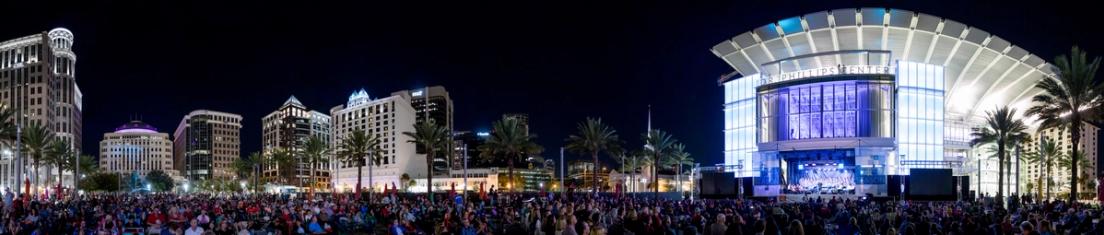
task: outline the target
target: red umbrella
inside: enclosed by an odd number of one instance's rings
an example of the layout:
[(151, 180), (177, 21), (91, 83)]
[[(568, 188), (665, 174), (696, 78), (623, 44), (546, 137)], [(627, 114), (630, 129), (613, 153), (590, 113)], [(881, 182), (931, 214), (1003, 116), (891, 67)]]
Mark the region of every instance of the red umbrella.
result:
[(481, 182), (480, 184), (479, 191), (480, 199), (482, 200), (486, 200), (486, 193), (484, 191), (484, 183)]
[(451, 184), (451, 188), (449, 198), (454, 198), (456, 194), (455, 183), (456, 182), (452, 182)]
[(357, 200), (360, 200), (361, 196), (361, 186), (359, 182), (356, 185), (355, 192)]

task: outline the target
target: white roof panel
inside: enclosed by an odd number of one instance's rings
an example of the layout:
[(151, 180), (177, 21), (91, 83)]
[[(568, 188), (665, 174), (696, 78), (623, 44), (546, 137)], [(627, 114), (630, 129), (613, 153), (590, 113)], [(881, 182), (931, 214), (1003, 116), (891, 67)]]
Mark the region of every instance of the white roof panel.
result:
[[(732, 39), (713, 46), (711, 50), (745, 76), (757, 73), (760, 65), (771, 61), (815, 53), (842, 50), (889, 50), (895, 59), (945, 66), (948, 102), (953, 99), (952, 94), (975, 96), (969, 103), (948, 104), (950, 115), (976, 115), (975, 109), (982, 109), (986, 102), (1022, 102), (1039, 92), (1032, 85), (1045, 74), (1051, 74), (1051, 66), (1042, 59), (1004, 39), (977, 28), (972, 28), (956, 21), (926, 14), (904, 10), (876, 8), (863, 8), (860, 18), (857, 7), (812, 13), (803, 16), (787, 18), (740, 34)], [(794, 60), (787, 69), (803, 69), (840, 64), (860, 64), (864, 59), (856, 55), (837, 55)], [(785, 40), (781, 38), (779, 27), (787, 32)], [(863, 26), (860, 31), (858, 23), (861, 18)], [(959, 89), (971, 89), (964, 92)]]

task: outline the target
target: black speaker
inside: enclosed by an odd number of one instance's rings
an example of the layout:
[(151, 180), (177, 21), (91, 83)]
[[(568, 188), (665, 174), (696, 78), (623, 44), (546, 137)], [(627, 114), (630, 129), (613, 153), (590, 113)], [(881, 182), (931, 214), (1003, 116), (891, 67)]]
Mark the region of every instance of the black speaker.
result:
[(748, 197), (752, 195), (754, 191), (753, 179), (755, 179), (752, 177), (745, 177), (739, 179), (742, 181), (743, 193), (742, 197)]
[(972, 200), (972, 194), (970, 188), (970, 183), (969, 176), (959, 176), (958, 179), (959, 194), (959, 198), (963, 200)]
[(737, 188), (737, 179), (733, 173), (717, 172), (712, 172), (708, 173), (703, 173), (701, 183), (702, 197), (707, 198), (731, 198), (736, 196), (738, 191)]
[(887, 196), (894, 198), (900, 198), (902, 190), (901, 186), (902, 184), (901, 179), (902, 181), (902, 176), (898, 175), (887, 175)]

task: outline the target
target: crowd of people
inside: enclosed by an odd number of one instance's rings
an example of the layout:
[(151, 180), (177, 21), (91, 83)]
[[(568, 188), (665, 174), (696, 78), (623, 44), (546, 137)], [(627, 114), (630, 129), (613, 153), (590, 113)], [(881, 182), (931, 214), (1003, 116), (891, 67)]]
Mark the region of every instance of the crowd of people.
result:
[(884, 234), (1104, 234), (1100, 224), (1101, 214), (1099, 207), (1079, 203), (1071, 204), (1060, 201), (1038, 202), (1023, 197), (1000, 204), (989, 200), (943, 202), (877, 201), (811, 197), (799, 202), (778, 202), (770, 200), (714, 199), (696, 200), (654, 200), (650, 197), (603, 195), (496, 193), (470, 196), (467, 201), (459, 195), (437, 194), (432, 201), (427, 194), (404, 194), (392, 193), (355, 196), (355, 194), (317, 194), (313, 197), (265, 194), (85, 194), (74, 200), (45, 200), (29, 199), (7, 192), (4, 196), (2, 234), (311, 234), (540, 234), (545, 235), (658, 234), (766, 234)]

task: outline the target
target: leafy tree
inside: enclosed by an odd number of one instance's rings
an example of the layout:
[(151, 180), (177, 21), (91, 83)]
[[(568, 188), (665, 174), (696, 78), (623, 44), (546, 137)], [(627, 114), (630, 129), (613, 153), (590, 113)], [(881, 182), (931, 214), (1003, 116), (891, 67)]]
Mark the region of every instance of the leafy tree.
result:
[(599, 165), (598, 157), (600, 152), (615, 148), (619, 140), (616, 131), (610, 127), (602, 123), (601, 119), (590, 118), (588, 117), (585, 121), (578, 124), (577, 129), (578, 133), (571, 135), (567, 138), (567, 149), (582, 154), (589, 154), (592, 158), (594, 170), (592, 178), (593, 193), (598, 193), (599, 189), (599, 181), (598, 177)]
[(997, 197), (999, 201), (1003, 201), (1005, 182), (1006, 167), (1011, 164), (1006, 164), (1009, 151), (1012, 147), (1017, 146), (1028, 138), (1026, 131), (1028, 127), (1020, 120), (1014, 118), (1017, 110), (1004, 106), (992, 111), (986, 111), (985, 120), (986, 125), (982, 128), (978, 128), (972, 133), (973, 139), (970, 144), (974, 147), (987, 144), (992, 144), (998, 149), (996, 151), (999, 164), (998, 189)]
[(433, 168), (433, 162), (434, 156), (441, 148), (445, 148), (448, 140), (450, 139), (451, 133), (446, 127), (436, 125), (433, 119), (425, 122), (420, 122), (414, 125), (415, 132), (403, 132), (404, 135), (413, 138), (407, 142), (418, 144), (423, 146), (426, 152), (426, 159), (428, 170), (427, 179), (427, 183), (429, 198), (432, 201), (434, 197), (432, 186)]
[(105, 192), (109, 192), (118, 191), (120, 187), (121, 175), (114, 173), (96, 173), (89, 176), (82, 180), (81, 179), (80, 188), (86, 191)]
[(171, 190), (175, 184), (174, 180), (170, 176), (164, 172), (160, 170), (154, 170), (147, 173), (146, 177), (146, 181), (151, 184), (153, 192), (154, 191), (162, 192)]
[[(1099, 120), (1104, 104), (1104, 89), (1095, 76), (1101, 62), (1101, 57), (1088, 58), (1087, 53), (1075, 46), (1071, 50), (1071, 55), (1058, 56), (1055, 60), (1054, 72), (1056, 77), (1044, 77), (1035, 86), (1044, 92), (1034, 96), (1032, 100), (1035, 105), (1026, 111), (1026, 115), (1037, 117), (1040, 123), (1038, 130), (1044, 130), (1052, 128), (1062, 128), (1069, 131), (1071, 140), (1071, 157), (1078, 158), (1074, 153), (1079, 152), (1081, 134), (1085, 121)], [(1079, 162), (1075, 159), (1071, 168), (1070, 184), (1073, 185), (1077, 183), (1079, 167), (1075, 166)], [(1070, 202), (1077, 201), (1077, 187), (1071, 187)]]

